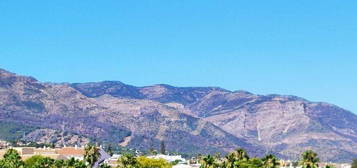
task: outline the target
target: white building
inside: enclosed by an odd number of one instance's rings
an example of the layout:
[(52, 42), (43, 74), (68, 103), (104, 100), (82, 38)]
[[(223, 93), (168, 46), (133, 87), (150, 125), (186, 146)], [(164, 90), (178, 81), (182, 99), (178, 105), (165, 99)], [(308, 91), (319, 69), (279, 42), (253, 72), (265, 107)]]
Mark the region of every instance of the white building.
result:
[(113, 155), (109, 158), (104, 161), (104, 163), (108, 164), (109, 166), (116, 167), (117, 165), (117, 163), (118, 159), (122, 156), (118, 154), (115, 154)]

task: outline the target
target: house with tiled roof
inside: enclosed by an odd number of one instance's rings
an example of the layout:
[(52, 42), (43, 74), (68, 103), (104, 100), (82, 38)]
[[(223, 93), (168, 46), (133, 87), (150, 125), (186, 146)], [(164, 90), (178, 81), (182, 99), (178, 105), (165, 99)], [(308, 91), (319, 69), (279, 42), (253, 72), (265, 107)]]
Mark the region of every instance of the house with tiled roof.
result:
[[(11, 149), (15, 149), (19, 154), (23, 160), (25, 160), (35, 155), (40, 155), (45, 157), (49, 157), (53, 159), (59, 159), (66, 160), (72, 158), (72, 157), (76, 159), (83, 160), (84, 155), (85, 151), (84, 148), (74, 147), (54, 148), (56, 149), (50, 148), (45, 148), (25, 147), (14, 147)], [(8, 149), (1, 149), (0, 152), (0, 157), (2, 157)]]
[[(80, 160), (83, 160), (85, 154), (85, 150), (84, 147), (79, 147), (75, 146), (77, 147), (72, 147), (54, 148), (56, 149), (50, 148), (45, 148), (25, 147), (17, 147), (11, 148), (16, 150), (19, 154), (23, 160), (25, 160), (31, 157), (36, 155), (40, 155), (46, 157), (47, 157), (58, 160), (67, 160), (72, 158)], [(105, 152), (101, 147), (99, 151), (100, 153), (100, 157), (96, 163), (95, 162), (94, 168), (98, 167), (101, 164), (107, 159), (111, 156)], [(0, 158), (2, 158), (5, 153), (8, 149), (0, 149)]]

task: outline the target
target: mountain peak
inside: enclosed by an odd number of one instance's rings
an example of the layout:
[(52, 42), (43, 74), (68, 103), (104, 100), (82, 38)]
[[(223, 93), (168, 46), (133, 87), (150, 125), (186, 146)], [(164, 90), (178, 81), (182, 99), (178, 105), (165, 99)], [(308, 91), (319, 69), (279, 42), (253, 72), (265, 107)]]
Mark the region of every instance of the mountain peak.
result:
[(0, 68), (0, 84), (3, 85), (11, 85), (11, 84), (16, 82), (18, 81), (22, 82), (20, 81), (27, 81), (31, 83), (39, 82), (36, 79), (30, 76), (24, 76), (18, 75), (16, 74)]
[(15, 75), (15, 74), (8, 71), (4, 69), (0, 68), (0, 75)]

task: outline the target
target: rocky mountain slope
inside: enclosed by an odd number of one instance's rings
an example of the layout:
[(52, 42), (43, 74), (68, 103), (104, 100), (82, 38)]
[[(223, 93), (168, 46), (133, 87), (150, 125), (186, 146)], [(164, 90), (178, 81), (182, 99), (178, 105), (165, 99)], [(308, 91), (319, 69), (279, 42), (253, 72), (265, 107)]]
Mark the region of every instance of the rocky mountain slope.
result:
[[(121, 83), (114, 82), (115, 88), (109, 88), (105, 86), (98, 88), (107, 88), (116, 92), (112, 95), (106, 94), (96, 90), (99, 93), (93, 95), (89, 94), (83, 94), (75, 89), (66, 84), (52, 84), (39, 82), (33, 78), (21, 76), (8, 72), (4, 70), (0, 70), (0, 123), (6, 123), (2, 125), (17, 125), (15, 132), (19, 131), (26, 134), (25, 138), (40, 141), (47, 140), (56, 140), (56, 138), (38, 136), (39, 129), (47, 129), (76, 134), (92, 139), (94, 141), (116, 143), (124, 144), (126, 146), (141, 149), (148, 149), (152, 148), (159, 149), (160, 141), (164, 141), (169, 151), (173, 151), (191, 153), (226, 152), (233, 149), (238, 146), (243, 146), (251, 150), (252, 153), (259, 154), (263, 149), (257, 145), (250, 144), (243, 139), (238, 138), (230, 134), (211, 123), (199, 118), (181, 112), (181, 109), (172, 105), (144, 99), (136, 99), (138, 98), (134, 91), (130, 91), (131, 86), (126, 90), (122, 90)], [(23, 126), (26, 130), (19, 129), (19, 125)], [(135, 97), (130, 99), (129, 95)], [(56, 142), (62, 143), (58, 139)]]
[[(169, 150), (188, 153), (225, 152), (238, 147), (246, 148), (252, 155), (261, 155), (267, 152), (272, 152), (286, 159), (296, 159), (303, 150), (312, 149), (318, 152), (323, 160), (334, 161), (348, 161), (352, 158), (357, 157), (357, 116), (352, 113), (331, 104), (311, 102), (295, 96), (267, 95), (257, 95), (243, 91), (232, 92), (224, 89), (212, 87), (175, 87), (167, 85), (158, 85), (143, 87), (137, 87), (114, 81), (68, 84), (52, 84), (39, 82), (33, 78), (21, 76), (0, 69), (0, 127), (6, 123), (21, 124), (26, 125), (28, 129), (24, 131), (28, 135), (34, 135), (44, 129), (56, 130), (60, 132), (67, 132), (96, 140), (117, 143), (125, 146), (143, 149), (158, 148), (160, 141), (164, 140)], [(42, 137), (41, 140), (52, 139)]]
[(200, 117), (204, 118), (218, 126), (224, 130), (236, 136), (261, 145), (265, 146), (268, 151), (273, 151), (283, 156), (287, 156), (294, 159), (298, 158), (301, 152), (307, 149), (312, 149), (322, 154), (322, 160), (331, 160), (336, 161), (348, 158), (356, 157), (357, 145), (357, 119), (356, 115), (335, 106), (325, 103), (318, 103), (310, 102), (300, 98), (292, 96), (279, 96), (275, 95), (261, 96), (255, 95), (245, 92), (212, 92), (190, 106), (192, 112), (196, 113)]

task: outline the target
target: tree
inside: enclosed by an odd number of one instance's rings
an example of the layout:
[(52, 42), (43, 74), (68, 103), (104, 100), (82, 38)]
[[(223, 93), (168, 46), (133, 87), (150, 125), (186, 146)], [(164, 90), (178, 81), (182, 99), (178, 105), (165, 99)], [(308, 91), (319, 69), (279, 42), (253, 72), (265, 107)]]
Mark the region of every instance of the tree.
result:
[(216, 167), (216, 162), (214, 157), (210, 155), (208, 155), (204, 157), (201, 159), (201, 167), (199, 168), (212, 168)]
[(279, 168), (280, 164), (278, 160), (274, 155), (270, 154), (268, 155), (267, 155), (262, 159), (263, 163), (263, 166), (261, 167), (266, 168)]
[(143, 168), (172, 168), (172, 165), (170, 163), (163, 159), (155, 159), (149, 158), (142, 156), (141, 156), (137, 158), (138, 163), (138, 167)]
[(158, 151), (154, 150), (156, 149), (150, 148), (148, 152), (150, 155), (157, 155), (158, 153)]
[(235, 158), (239, 161), (249, 160), (249, 157), (247, 153), (244, 149), (240, 148), (239, 148), (237, 149), (236, 149), (235, 153), (234, 151)]
[(87, 162), (89, 168), (92, 168), (96, 162), (97, 162), (100, 157), (101, 156), (99, 152), (99, 148), (95, 147), (97, 146), (92, 145), (88, 145), (85, 147), (85, 151), (84, 158), (85, 162)]
[(101, 168), (110, 168), (112, 167), (105, 163), (103, 164), (102, 164), (98, 167)]
[(48, 157), (44, 157), (37, 162), (35, 164), (33, 168), (52, 168), (54, 164), (55, 161), (53, 161), (55, 160)]
[(293, 167), (295, 168), (299, 166), (299, 161), (293, 161), (292, 164)]
[(63, 168), (64, 164), (65, 166), (65, 161), (63, 160), (55, 160), (54, 165), (53, 163), (54, 166), (52, 167), (57, 168)]
[(169, 163), (172, 165), (176, 165), (182, 160), (176, 160)]
[(165, 142), (163, 141), (161, 141), (160, 148), (160, 150), (161, 154), (165, 154), (166, 152)]
[(136, 168), (138, 166), (138, 162), (136, 158), (133, 154), (129, 153), (126, 153), (124, 154), (119, 158), (117, 162), (118, 164), (118, 168)]
[[(50, 168), (57, 165), (55, 165), (55, 160), (50, 158), (41, 156), (40, 155), (36, 155), (34, 156), (33, 156), (25, 160), (25, 167), (28, 168)], [(58, 165), (57, 167), (59, 167)]]
[(229, 168), (233, 168), (234, 166), (234, 164), (236, 160), (236, 158), (233, 152), (230, 153), (225, 156), (226, 160), (223, 162), (224, 166), (223, 167)]
[(247, 153), (244, 149), (240, 148), (239, 148), (234, 151), (230, 153), (225, 156), (225, 161), (223, 162), (223, 166), (227, 168), (233, 168), (239, 166), (237, 167), (247, 164), (249, 164), (249, 157)]
[(26, 167), (29, 168), (33, 168), (37, 162), (43, 158), (44, 157), (39, 155), (35, 155), (25, 160), (25, 162), (24, 162)]
[(24, 167), (24, 163), (21, 159), (21, 157), (18, 152), (14, 149), (10, 149), (6, 151), (6, 152), (3, 156), (4, 159), (0, 162), (0, 167), (3, 168), (22, 168)]
[(262, 168), (263, 166), (263, 161), (259, 158), (253, 157), (255, 158), (251, 158), (247, 161), (244, 161), (248, 163), (247, 166), (248, 164), (248, 168)]
[[(72, 158), (63, 162), (63, 167), (66, 168), (85, 168), (87, 167), (85, 163), (82, 161), (77, 160), (77, 159)], [(58, 166), (58, 168), (62, 168), (62, 166)]]
[(111, 156), (113, 156), (113, 150), (111, 144), (109, 144), (107, 149), (106, 152)]
[(355, 159), (353, 159), (351, 166), (351, 168), (357, 168), (357, 158)]
[(234, 167), (235, 168), (260, 168), (262, 167), (262, 163), (260, 159), (258, 158), (252, 158), (251, 160), (243, 161), (239, 161), (235, 162)]
[(318, 153), (316, 153), (311, 150), (309, 150), (305, 151), (302, 155), (302, 158), (301, 158), (299, 163), (302, 168), (318, 168), (319, 157), (318, 159), (317, 154)]

